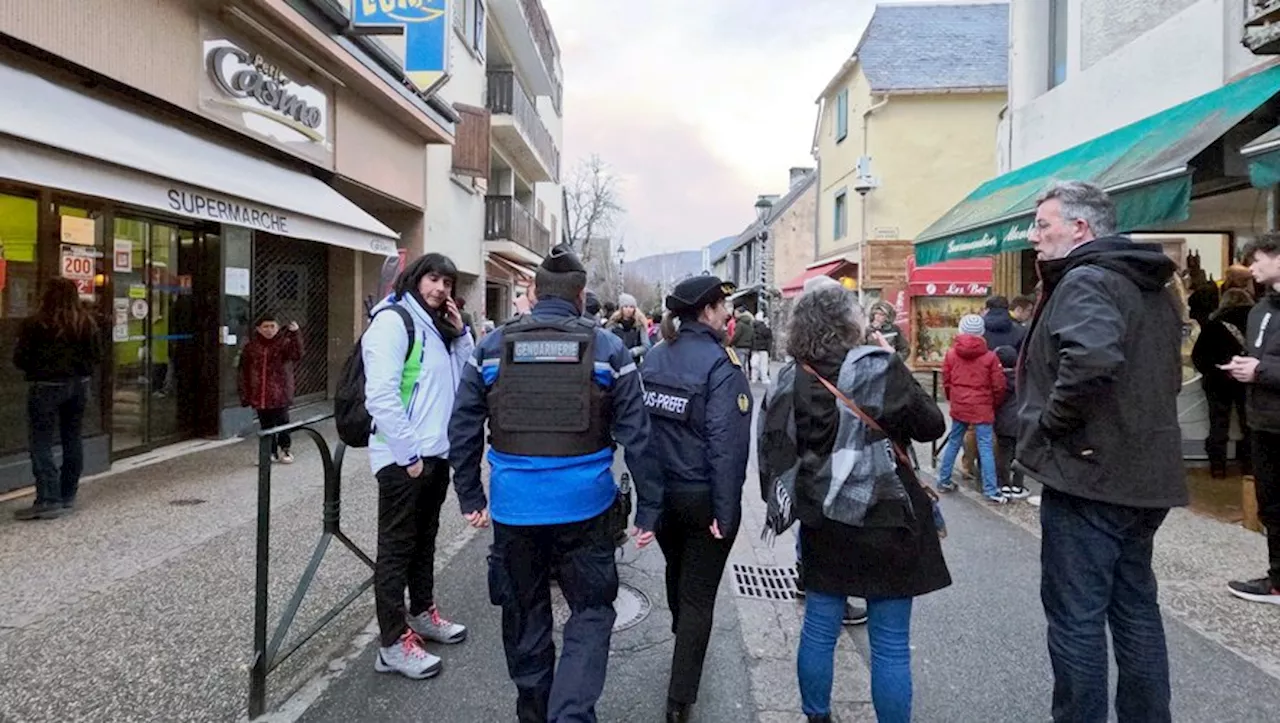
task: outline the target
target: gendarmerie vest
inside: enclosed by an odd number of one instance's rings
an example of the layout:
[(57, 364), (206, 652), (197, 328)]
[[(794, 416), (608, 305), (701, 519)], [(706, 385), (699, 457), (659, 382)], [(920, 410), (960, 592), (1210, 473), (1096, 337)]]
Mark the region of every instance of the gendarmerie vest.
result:
[(531, 315), (525, 315), (503, 327), (503, 346), (497, 381), (488, 395), (491, 418), (491, 446), (498, 452), (519, 456), (568, 457), (588, 455), (613, 446), (611, 395), (593, 380), (596, 325), (579, 318), (538, 321)]

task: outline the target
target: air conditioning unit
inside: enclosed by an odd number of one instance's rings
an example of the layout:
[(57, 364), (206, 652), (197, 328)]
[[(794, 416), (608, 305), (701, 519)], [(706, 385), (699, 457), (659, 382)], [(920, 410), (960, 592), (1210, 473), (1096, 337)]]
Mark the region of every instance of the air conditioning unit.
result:
[(879, 187), (879, 181), (872, 173), (871, 160), (870, 156), (860, 156), (855, 167), (855, 175), (854, 190), (864, 196), (872, 190)]

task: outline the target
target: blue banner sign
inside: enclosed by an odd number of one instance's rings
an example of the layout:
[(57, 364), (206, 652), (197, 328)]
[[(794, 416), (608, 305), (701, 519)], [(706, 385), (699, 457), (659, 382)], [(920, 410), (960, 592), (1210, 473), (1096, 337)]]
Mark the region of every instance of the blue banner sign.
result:
[(427, 93), (435, 89), (448, 78), (448, 41), (449, 37), (448, 0), (352, 0), (352, 23), (358, 28), (370, 33), (403, 34), (405, 38), (404, 64), (407, 77), (420, 92)]

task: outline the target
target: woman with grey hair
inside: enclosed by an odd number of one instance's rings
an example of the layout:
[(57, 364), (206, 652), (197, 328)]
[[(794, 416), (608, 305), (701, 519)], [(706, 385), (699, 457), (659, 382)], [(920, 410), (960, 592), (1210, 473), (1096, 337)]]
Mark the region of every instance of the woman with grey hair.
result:
[[(769, 504), (769, 530), (781, 534), (793, 517), (799, 522), (807, 598), (797, 664), (803, 711), (811, 722), (830, 721), (834, 652), (847, 596), (867, 599), (873, 702), (880, 722), (907, 722), (912, 718), (909, 631), (913, 598), (949, 586), (951, 579), (942, 553), (931, 499), (899, 451), (915, 440), (928, 443), (946, 431), (944, 416), (887, 342), (874, 346), (863, 345), (866, 318), (850, 291), (826, 287), (801, 295), (791, 315), (787, 348), (793, 360), (784, 366), (768, 394), (759, 421), (759, 463), (762, 493)], [(864, 421), (848, 404), (857, 405), (871, 422)]]

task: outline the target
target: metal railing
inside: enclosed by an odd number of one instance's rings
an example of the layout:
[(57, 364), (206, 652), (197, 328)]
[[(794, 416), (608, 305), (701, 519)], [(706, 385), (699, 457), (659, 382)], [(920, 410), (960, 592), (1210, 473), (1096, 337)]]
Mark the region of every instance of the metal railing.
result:
[(560, 177), (560, 154), (553, 137), (541, 120), (536, 105), (522, 86), (512, 70), (488, 70), (487, 75), (487, 108), (494, 114), (507, 114), (513, 116), (517, 127), (527, 135), (533, 148), (550, 170), (553, 181), (558, 182)]
[(548, 76), (554, 79), (556, 75), (556, 56), (555, 45), (552, 40), (552, 33), (550, 25), (540, 0), (521, 0), (520, 4), (537, 47)]
[[(350, 592), (286, 649), (280, 650), (331, 542), (336, 539), (372, 570), (375, 562), (341, 530), (341, 472), (346, 446), (339, 442), (331, 454), (327, 440), (314, 426), (333, 417), (331, 413), (259, 432), (258, 491), (254, 634), (252, 663), (250, 671), (248, 712), (251, 720), (265, 713), (267, 676), (284, 662), (373, 585), (373, 575)], [(315, 442), (321, 459), (324, 476), (324, 495), (322, 509), (322, 532), (311, 558), (268, 641), (270, 550), (271, 467), (271, 438), (281, 432), (301, 433)]]
[(485, 204), (485, 240), (510, 240), (526, 248), (541, 257), (549, 253), (552, 241), (550, 232), (522, 205), (513, 196), (487, 196)]

